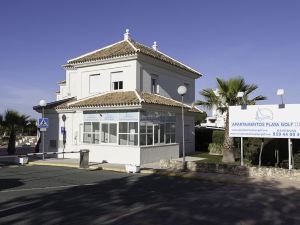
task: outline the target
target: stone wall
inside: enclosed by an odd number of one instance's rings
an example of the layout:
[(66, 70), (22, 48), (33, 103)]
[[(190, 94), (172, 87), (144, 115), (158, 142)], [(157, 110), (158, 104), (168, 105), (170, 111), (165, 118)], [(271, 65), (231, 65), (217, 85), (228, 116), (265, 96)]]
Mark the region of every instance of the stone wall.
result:
[[(287, 178), (300, 181), (300, 170), (289, 170), (280, 168), (268, 167), (251, 167), (235, 165), (221, 164), (204, 163), (199, 161), (197, 162), (187, 162), (186, 167), (188, 171), (196, 172), (213, 173), (229, 174), (241, 176), (254, 177), (259, 177), (280, 178)], [(160, 160), (160, 166), (162, 169), (181, 170), (183, 167), (182, 162), (175, 160)]]

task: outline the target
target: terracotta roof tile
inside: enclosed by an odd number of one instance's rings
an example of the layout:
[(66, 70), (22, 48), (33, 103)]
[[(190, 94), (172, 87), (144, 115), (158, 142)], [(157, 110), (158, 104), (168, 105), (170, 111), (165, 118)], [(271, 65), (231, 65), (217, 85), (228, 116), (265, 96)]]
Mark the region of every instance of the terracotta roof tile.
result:
[(137, 105), (140, 103), (138, 98), (134, 91), (128, 91), (124, 92), (112, 92), (100, 95), (101, 96), (92, 97), (75, 103), (69, 106), (72, 108), (79, 107), (88, 107), (107, 106), (111, 106), (132, 105)]
[(67, 63), (70, 64), (74, 64), (86, 62), (91, 61), (101, 60), (104, 59), (117, 57), (131, 55), (136, 53), (135, 49), (133, 49), (131, 45), (127, 41), (123, 41), (123, 42), (118, 43), (106, 48), (100, 49), (96, 51), (73, 60), (71, 60)]
[[(72, 98), (74, 97), (66, 99), (61, 100), (48, 103), (47, 104), (45, 107), (45, 109), (66, 109), (68, 108), (68, 104), (72, 103), (72, 102), (76, 101), (76, 98)], [(34, 106), (33, 109), (36, 110), (40, 110), (42, 109), (41, 106), (37, 105), (39, 106)]]
[(198, 75), (199, 77), (202, 74), (193, 69), (176, 60), (165, 54), (159, 51), (157, 51), (151, 48), (137, 42), (133, 40), (125, 40), (109, 46), (92, 52), (68, 61), (68, 63), (64, 66), (67, 68), (72, 68), (74, 65), (86, 62), (98, 61), (106, 59), (118, 57), (131, 55), (138, 54), (143, 54), (159, 60)]
[[(88, 107), (113, 107), (120, 106), (137, 105), (150, 104), (166, 106), (173, 107), (180, 107), (182, 106), (181, 102), (165, 97), (155, 94), (145, 92), (127, 91), (120, 91), (116, 92), (112, 92), (106, 93), (93, 97), (77, 101), (76, 98), (70, 98), (58, 101), (48, 103), (45, 109), (56, 109), (54, 110), (63, 109), (85, 108)], [(187, 110), (191, 112), (202, 112), (195, 107), (191, 107), (187, 105), (183, 105)], [(41, 106), (34, 106), (33, 109), (36, 110), (41, 110)]]

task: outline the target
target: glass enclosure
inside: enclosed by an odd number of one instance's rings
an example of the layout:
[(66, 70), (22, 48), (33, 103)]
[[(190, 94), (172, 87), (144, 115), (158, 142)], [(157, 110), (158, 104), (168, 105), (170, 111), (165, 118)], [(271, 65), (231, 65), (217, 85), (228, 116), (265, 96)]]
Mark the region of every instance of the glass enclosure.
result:
[(82, 143), (87, 144), (103, 144), (135, 146), (146, 146), (161, 145), (175, 143), (176, 129), (176, 117), (174, 113), (153, 111), (143, 111), (141, 112), (117, 112), (95, 113), (90, 113), (84, 114), (84, 123), (80, 125), (81, 129)]

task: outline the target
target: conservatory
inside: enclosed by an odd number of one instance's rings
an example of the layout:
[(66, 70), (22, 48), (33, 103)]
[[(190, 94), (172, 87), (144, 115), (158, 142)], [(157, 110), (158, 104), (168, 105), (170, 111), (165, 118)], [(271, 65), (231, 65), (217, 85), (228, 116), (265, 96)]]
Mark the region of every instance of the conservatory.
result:
[(152, 111), (140, 111), (126, 111), (84, 112), (83, 115), (83, 121), (80, 125), (80, 140), (78, 144), (83, 147), (90, 149), (92, 158), (110, 162), (141, 164), (158, 160), (164, 158), (175, 158), (179, 157), (179, 145), (176, 141), (176, 115), (174, 112)]

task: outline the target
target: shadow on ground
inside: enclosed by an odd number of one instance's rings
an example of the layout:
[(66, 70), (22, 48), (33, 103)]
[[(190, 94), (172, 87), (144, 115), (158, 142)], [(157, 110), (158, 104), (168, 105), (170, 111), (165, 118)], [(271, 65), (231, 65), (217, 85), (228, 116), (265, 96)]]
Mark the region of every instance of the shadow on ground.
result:
[(238, 224), (243, 225), (266, 224), (300, 224), (300, 190), (275, 188), (276, 182), (265, 182), (254, 184), (224, 184), (154, 175), (147, 176), (132, 176), (99, 182), (91, 186), (81, 186), (23, 197), (16, 198), (2, 203), (0, 207), (0, 224), (102, 224), (138, 225), (161, 224), (179, 225), (196, 224)]
[(13, 179), (15, 178), (9, 179), (10, 178), (6, 179), (0, 179), (0, 191), (17, 187), (24, 185), (25, 184), (21, 181), (19, 180), (21, 179)]

